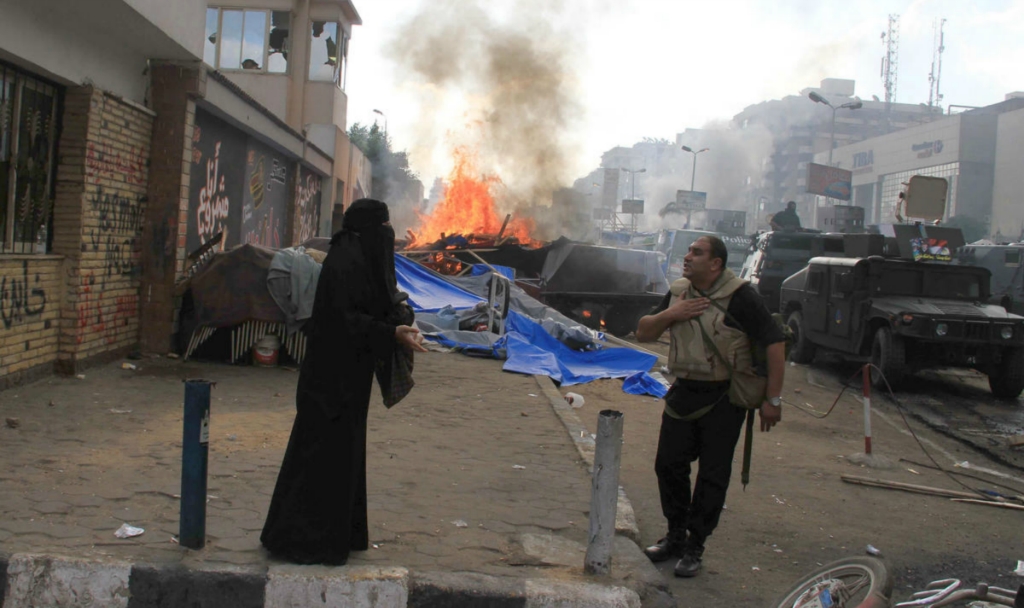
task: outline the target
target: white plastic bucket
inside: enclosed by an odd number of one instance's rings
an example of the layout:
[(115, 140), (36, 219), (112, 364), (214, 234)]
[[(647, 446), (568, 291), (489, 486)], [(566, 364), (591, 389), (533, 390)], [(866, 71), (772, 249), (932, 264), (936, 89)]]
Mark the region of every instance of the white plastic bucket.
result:
[(273, 334), (268, 334), (257, 342), (254, 346), (252, 351), (254, 364), (263, 367), (275, 367), (278, 362), (280, 344), (280, 340), (278, 336)]

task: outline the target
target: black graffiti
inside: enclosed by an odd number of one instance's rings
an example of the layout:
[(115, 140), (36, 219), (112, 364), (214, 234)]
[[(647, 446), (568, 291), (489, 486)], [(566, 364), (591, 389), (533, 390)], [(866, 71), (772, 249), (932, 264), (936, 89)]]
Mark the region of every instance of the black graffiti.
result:
[[(28, 267), (28, 260), (23, 260), (22, 265), (22, 272), (21, 277), (6, 277), (0, 278), (0, 316), (6, 329), (10, 329), (15, 322), (20, 323), (27, 317), (40, 316), (45, 309), (46, 299), (45, 291), (39, 287), (30, 287)], [(39, 285), (40, 281), (39, 275), (35, 274), (33, 285)]]
[(136, 234), (141, 230), (143, 219), (144, 208), (141, 203), (143, 198), (140, 194), (135, 200), (115, 193), (105, 193), (102, 188), (97, 188), (96, 192), (90, 199), (90, 203), (100, 222), (99, 227), (102, 232), (115, 232), (125, 234)]
[(104, 277), (124, 276), (134, 276), (139, 273), (138, 256), (136, 249), (138, 242), (136, 238), (127, 238), (113, 234), (104, 234), (96, 230), (91, 230), (89, 236), (89, 244), (93, 252), (103, 252)]

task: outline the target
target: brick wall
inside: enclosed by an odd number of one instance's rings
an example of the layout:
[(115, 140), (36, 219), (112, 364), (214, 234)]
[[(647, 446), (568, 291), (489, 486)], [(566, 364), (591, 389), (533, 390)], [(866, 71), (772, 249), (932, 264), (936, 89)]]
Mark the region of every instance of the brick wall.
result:
[(0, 349), (0, 389), (28, 372), (41, 368), (50, 371), (58, 349), (60, 312), (63, 287), (62, 272), (63, 259), (58, 256), (21, 255), (0, 257)]
[(140, 245), (147, 198), (151, 133), (153, 126), (152, 112), (91, 87), (72, 87), (66, 93), (57, 175), (57, 195), (55, 200), (53, 253), (65, 256), (64, 300), (61, 312), (58, 369), (68, 373), (73, 372), (82, 360), (100, 355), (127, 351), (137, 346), (139, 327)]

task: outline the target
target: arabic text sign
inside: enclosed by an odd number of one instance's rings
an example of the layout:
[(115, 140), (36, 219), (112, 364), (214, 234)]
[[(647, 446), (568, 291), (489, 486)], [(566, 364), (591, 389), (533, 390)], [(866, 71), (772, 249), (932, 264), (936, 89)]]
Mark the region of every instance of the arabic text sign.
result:
[(681, 190), (677, 190), (676, 205), (682, 209), (695, 210), (702, 210), (706, 208), (707, 192)]
[(808, 163), (807, 192), (840, 200), (850, 200), (852, 189), (852, 171), (813, 163)]

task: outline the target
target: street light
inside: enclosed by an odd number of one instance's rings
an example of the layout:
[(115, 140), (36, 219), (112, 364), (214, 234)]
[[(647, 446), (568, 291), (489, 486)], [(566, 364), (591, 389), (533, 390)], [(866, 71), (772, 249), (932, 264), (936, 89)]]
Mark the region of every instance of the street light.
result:
[(863, 104), (859, 98), (854, 101), (845, 103), (837, 107), (832, 105), (826, 98), (814, 91), (811, 91), (808, 96), (814, 102), (824, 104), (831, 108), (832, 112), (830, 139), (829, 156), (828, 165), (832, 167), (832, 158), (834, 145), (835, 123), (835, 117), (838, 109), (843, 109), (856, 110), (862, 108)]
[[(685, 145), (681, 147), (683, 151), (691, 153), (693, 156), (693, 162), (691, 174), (691, 186), (690, 191), (693, 192), (694, 190), (697, 155), (703, 152), (709, 151), (711, 149), (706, 147), (696, 151)], [(689, 229), (691, 220), (691, 209), (687, 209), (687, 217), (686, 228)]]
[(387, 123), (387, 117), (384, 113), (377, 109), (372, 109), (373, 113), (378, 114), (383, 117), (385, 123), (384, 128), (384, 137), (386, 143), (387, 141), (387, 130), (388, 132)]

